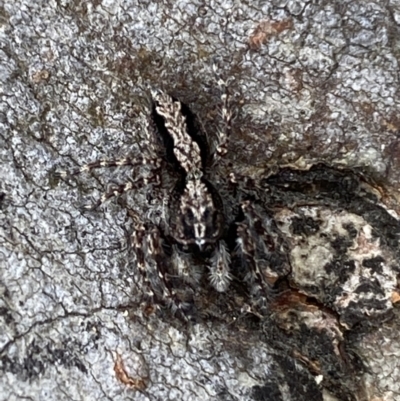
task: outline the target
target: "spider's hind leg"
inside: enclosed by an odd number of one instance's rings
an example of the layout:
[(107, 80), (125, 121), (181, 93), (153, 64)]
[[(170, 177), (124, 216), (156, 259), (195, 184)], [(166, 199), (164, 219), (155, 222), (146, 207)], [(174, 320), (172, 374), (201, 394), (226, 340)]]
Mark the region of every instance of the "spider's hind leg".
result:
[(140, 273), (147, 288), (146, 294), (148, 301), (154, 305), (159, 305), (168, 307), (173, 314), (185, 320), (189, 320), (189, 312), (192, 308), (191, 304), (181, 299), (180, 295), (174, 286), (174, 276), (172, 271), (171, 260), (165, 253), (163, 245), (163, 240), (159, 229), (155, 226), (148, 226), (136, 222), (134, 232), (132, 235), (132, 244), (136, 259), (136, 263)]
[[(214, 155), (214, 162), (218, 162), (218, 160), (222, 158), (227, 154), (228, 150), (228, 143), (231, 132), (233, 116), (233, 113), (231, 109), (230, 100), (229, 86), (230, 84), (229, 79), (225, 80), (218, 76), (217, 80), (217, 84), (221, 92), (221, 106), (220, 113), (222, 120), (223, 125), (222, 129), (218, 131), (217, 138), (213, 151)], [(213, 67), (215, 74), (218, 74), (218, 70), (216, 64)]]
[(141, 156), (134, 159), (129, 157), (125, 157), (118, 159), (100, 159), (71, 170), (64, 170), (56, 171), (55, 175), (62, 178), (66, 178), (89, 172), (96, 169), (103, 168), (119, 167), (124, 166), (128, 166), (137, 167), (143, 165), (152, 165), (155, 161), (152, 159), (147, 159)]
[(251, 294), (256, 304), (261, 307), (265, 307), (271, 299), (273, 292), (273, 287), (276, 282), (290, 273), (290, 267), (284, 242), (281, 237), (277, 228), (269, 216), (249, 201), (244, 201), (241, 206), (244, 217), (243, 221), (237, 224), (237, 243), (236, 254), (239, 258), (242, 270), (241, 275), (244, 281), (248, 283)]
[(95, 202), (90, 204), (83, 205), (80, 209), (92, 211), (96, 209), (105, 202), (110, 199), (121, 195), (125, 193), (140, 187), (140, 185), (144, 180), (138, 180), (136, 181), (130, 181), (124, 184), (116, 185), (114, 184), (110, 185), (106, 192)]

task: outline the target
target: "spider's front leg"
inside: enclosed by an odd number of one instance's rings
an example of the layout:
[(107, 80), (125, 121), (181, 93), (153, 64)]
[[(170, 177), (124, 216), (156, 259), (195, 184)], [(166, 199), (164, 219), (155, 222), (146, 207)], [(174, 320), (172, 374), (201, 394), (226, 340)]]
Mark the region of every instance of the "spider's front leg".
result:
[(210, 260), (209, 273), (209, 278), (210, 282), (213, 286), (218, 292), (224, 292), (227, 290), (232, 279), (232, 276), (230, 272), (231, 258), (229, 251), (225, 242), (222, 239), (216, 246), (212, 256)]
[(237, 246), (236, 253), (239, 257), (242, 268), (242, 275), (244, 279), (249, 285), (251, 294), (257, 302), (264, 306), (271, 294), (272, 287), (279, 278), (285, 276), (290, 273), (290, 268), (284, 243), (280, 236), (277, 228), (272, 219), (257, 206), (249, 201), (244, 201), (241, 205), (242, 212), (244, 217), (243, 221), (237, 224)]

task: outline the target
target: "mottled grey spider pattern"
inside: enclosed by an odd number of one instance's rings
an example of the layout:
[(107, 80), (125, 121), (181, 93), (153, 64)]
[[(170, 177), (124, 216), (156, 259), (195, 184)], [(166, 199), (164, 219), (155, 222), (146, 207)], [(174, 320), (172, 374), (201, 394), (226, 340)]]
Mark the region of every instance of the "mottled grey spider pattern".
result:
[(322, 387), (332, 391), (338, 399), (355, 400), (352, 394), (359, 394), (354, 383), (359, 362), (348, 350), (352, 350), (352, 340), (358, 336), (346, 335), (351, 330), (368, 329), (391, 317), (394, 295), (398, 296), (400, 223), (397, 217), (387, 210), (377, 196), (378, 191), (360, 173), (337, 169), (321, 164), (310, 165), (305, 171), (284, 166), (257, 178), (244, 176), (232, 161), (233, 143), (228, 143), (234, 128), (228, 85), (220, 80), (219, 85), (222, 93), (221, 128), (216, 132), (208, 132), (185, 104), (161, 91), (152, 91), (148, 122), (141, 133), (140, 153), (120, 159), (95, 161), (73, 171), (58, 173), (65, 177), (101, 168), (122, 167), (130, 169), (128, 183), (112, 186), (90, 209), (111, 198), (126, 193), (126, 208), (133, 221), (133, 229), (129, 240), (133, 267), (140, 272), (139, 292), (150, 306), (146, 313), (161, 305), (180, 318), (197, 321), (197, 316), (224, 321), (244, 335), (260, 335), (269, 345), (277, 347), (278, 355), (294, 356), (296, 365), (306, 365), (315, 386), (314, 376), (323, 378)]
[[(131, 240), (136, 266), (141, 272), (147, 285), (145, 292), (155, 303), (169, 306), (173, 312), (185, 316), (196, 291), (204, 282), (209, 283), (216, 292), (226, 292), (234, 279), (247, 283), (252, 300), (265, 301), (272, 285), (280, 275), (288, 273), (288, 267), (284, 255), (283, 245), (278, 239), (271, 220), (264, 209), (242, 194), (229, 203), (237, 202), (234, 216), (228, 216), (224, 200), (214, 184), (214, 179), (223, 180), (218, 174), (218, 164), (228, 155), (228, 140), (230, 135), (232, 119), (227, 88), (223, 81), (218, 81), (223, 93), (221, 110), (222, 128), (215, 137), (213, 147), (209, 142), (198, 120), (186, 105), (161, 90), (152, 91), (152, 107), (143, 148), (147, 152), (139, 157), (96, 161), (69, 172), (61, 172), (61, 176), (75, 175), (98, 168), (129, 166), (133, 169), (132, 182), (114, 186), (91, 207), (96, 207), (108, 199), (127, 192), (134, 197), (138, 188), (146, 188), (153, 198), (167, 206), (162, 218), (155, 219), (134, 213), (134, 229)], [(165, 171), (172, 171), (174, 175), (173, 189), (168, 191), (163, 184)], [(145, 166), (147, 174), (137, 174), (143, 171)], [(237, 181), (231, 180), (230, 185), (236, 185)]]

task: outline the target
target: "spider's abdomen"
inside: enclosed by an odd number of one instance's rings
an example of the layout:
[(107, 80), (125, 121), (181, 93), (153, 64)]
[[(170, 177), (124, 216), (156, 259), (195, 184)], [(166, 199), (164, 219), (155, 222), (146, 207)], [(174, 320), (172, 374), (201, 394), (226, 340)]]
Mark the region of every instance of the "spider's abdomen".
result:
[(204, 134), (200, 128), (196, 118), (185, 104), (161, 91), (155, 91), (153, 94), (153, 102), (152, 121), (159, 137), (162, 141), (165, 147), (167, 160), (176, 166), (182, 172), (190, 176), (193, 175), (200, 176), (204, 168), (208, 157), (208, 145)]

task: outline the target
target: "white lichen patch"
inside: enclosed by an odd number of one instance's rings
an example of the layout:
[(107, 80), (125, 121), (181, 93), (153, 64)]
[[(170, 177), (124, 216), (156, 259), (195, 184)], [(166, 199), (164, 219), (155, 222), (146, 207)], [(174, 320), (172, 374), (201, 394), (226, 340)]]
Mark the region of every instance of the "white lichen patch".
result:
[(307, 295), (315, 298), (322, 303), (331, 307), (340, 314), (342, 324), (350, 327), (361, 318), (374, 318), (385, 314), (392, 308), (391, 297), (397, 284), (395, 267), (397, 262), (391, 251), (377, 235), (371, 226), (363, 217), (343, 210), (330, 209), (318, 206), (319, 207), (300, 207), (295, 212), (288, 209), (283, 209), (275, 216), (281, 230), (287, 238), (290, 250), (289, 255), (292, 271), (290, 275), (291, 285)]

